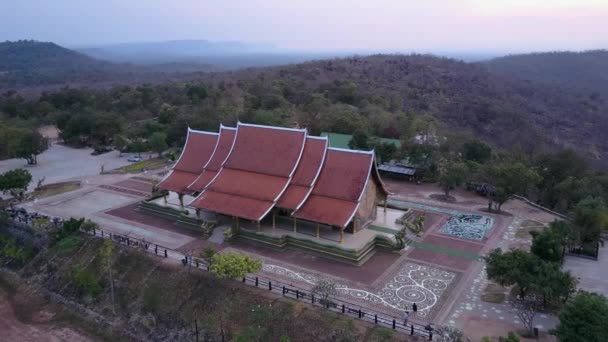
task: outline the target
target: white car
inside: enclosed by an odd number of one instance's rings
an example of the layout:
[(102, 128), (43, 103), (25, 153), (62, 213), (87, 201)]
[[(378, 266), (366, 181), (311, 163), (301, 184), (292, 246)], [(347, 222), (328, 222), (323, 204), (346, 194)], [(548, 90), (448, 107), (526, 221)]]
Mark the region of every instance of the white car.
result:
[(139, 162), (143, 160), (141, 156), (133, 155), (131, 156), (129, 156), (127, 160), (130, 162)]

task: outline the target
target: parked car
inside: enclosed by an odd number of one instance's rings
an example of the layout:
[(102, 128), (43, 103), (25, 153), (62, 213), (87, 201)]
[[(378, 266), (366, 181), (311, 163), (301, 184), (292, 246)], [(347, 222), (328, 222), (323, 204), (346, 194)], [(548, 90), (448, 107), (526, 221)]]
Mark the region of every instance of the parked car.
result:
[(139, 162), (143, 160), (141, 156), (135, 155), (131, 155), (133, 156), (129, 156), (127, 160), (130, 162)]

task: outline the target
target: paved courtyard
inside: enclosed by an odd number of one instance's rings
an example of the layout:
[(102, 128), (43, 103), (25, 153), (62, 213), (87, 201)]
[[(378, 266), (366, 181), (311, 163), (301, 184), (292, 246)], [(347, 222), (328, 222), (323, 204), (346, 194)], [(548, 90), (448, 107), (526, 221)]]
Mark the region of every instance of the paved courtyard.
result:
[[(499, 215), (482, 212), (485, 207), (485, 200), (465, 192), (463, 196), (456, 192), (457, 201), (453, 203), (439, 202), (429, 197), (440, 190), (423, 186), (419, 188), (411, 184), (400, 185), (400, 192), (392, 197), (393, 203), (406, 206), (426, 215), (424, 234), (416, 239), (401, 253), (377, 252), (362, 266), (348, 265), (299, 250), (279, 251), (238, 241), (215, 246), (220, 250), (233, 250), (260, 258), (264, 263), (260, 275), (309, 290), (319, 278), (330, 278), (336, 283), (341, 299), (363, 307), (369, 307), (398, 317), (416, 302), (419, 312), (411, 320), (454, 325), (458, 327), (483, 331), (497, 322), (513, 330), (521, 328), (520, 322), (507, 304), (486, 303), (479, 298), (489, 282), (486, 278), (483, 261), (479, 258), (496, 247), (506, 250), (512, 247), (529, 245), (529, 239), (522, 238), (516, 233), (524, 221), (531, 220), (546, 225), (555, 218), (518, 200), (509, 201), (503, 208), (511, 215)], [(107, 230), (140, 238), (185, 252), (198, 251), (214, 242), (200, 240), (195, 232), (176, 226), (172, 221), (148, 215), (136, 210), (137, 204), (151, 189), (151, 184), (147, 178), (125, 175), (87, 176), (81, 190), (25, 204), (28, 209), (63, 217), (87, 217), (96, 221)], [(581, 287), (603, 286), (601, 274), (593, 274), (595, 264), (586, 260), (568, 259), (565, 267), (573, 270), (581, 279)], [(395, 231), (398, 227), (393, 222), (400, 212), (390, 210), (387, 214), (380, 213), (376, 224)], [(557, 319), (552, 316), (539, 315), (536, 324), (545, 330), (554, 326)], [(175, 197), (169, 200), (177, 206)]]
[[(425, 265), (418, 264), (402, 260), (394, 271), (390, 272), (380, 280), (376, 282), (374, 287), (366, 287), (359, 284), (350, 284), (344, 279), (334, 279), (339, 297), (346, 301), (383, 311), (393, 315), (400, 316), (407, 310), (412, 310), (412, 305), (416, 302), (418, 309), (417, 315), (412, 314), (412, 320), (431, 321), (450, 289), (457, 280), (458, 274), (456, 273)], [(306, 288), (310, 288), (316, 284), (319, 278), (328, 278), (326, 275), (308, 273), (292, 266), (279, 266), (267, 259), (264, 264), (262, 272), (269, 276), (281, 278)]]
[(39, 179), (45, 178), (44, 184), (59, 182), (71, 179), (82, 179), (85, 177), (99, 175), (103, 164), (105, 170), (112, 170), (128, 164), (127, 155), (119, 156), (119, 151), (112, 151), (101, 155), (95, 156), (90, 154), (94, 151), (90, 148), (77, 149), (58, 144), (51, 144), (47, 150), (38, 156), (38, 164), (33, 166), (28, 165), (24, 159), (16, 159), (0, 160), (0, 173), (19, 168), (26, 168), (32, 175), (32, 181), (30, 188), (34, 187)]

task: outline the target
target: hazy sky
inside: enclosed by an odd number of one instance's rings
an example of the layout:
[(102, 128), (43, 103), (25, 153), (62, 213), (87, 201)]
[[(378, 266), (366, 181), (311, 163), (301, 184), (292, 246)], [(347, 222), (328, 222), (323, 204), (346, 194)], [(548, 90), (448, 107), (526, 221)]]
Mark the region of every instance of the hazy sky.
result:
[(0, 40), (33, 39), (56, 42), (67, 46), (125, 42), (188, 39), (229, 40), (272, 44), (281, 48), (327, 50), (369, 49), (403, 51), (440, 51), (457, 50), (518, 51), (564, 49), (608, 48), (608, 0), (305, 0), (5, 0), (0, 0)]

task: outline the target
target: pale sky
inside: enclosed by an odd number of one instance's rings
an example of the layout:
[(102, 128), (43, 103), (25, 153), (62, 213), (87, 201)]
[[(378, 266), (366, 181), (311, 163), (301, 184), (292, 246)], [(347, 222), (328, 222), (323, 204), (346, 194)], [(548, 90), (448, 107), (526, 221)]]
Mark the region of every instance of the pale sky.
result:
[(67, 46), (90, 45), (124, 42), (190, 39), (225, 40), (272, 44), (278, 48), (316, 50), (443, 51), (505, 51), (578, 50), (608, 47), (608, 0), (304, 0), (4, 0), (0, 0), (0, 40), (32, 39), (55, 42)]

